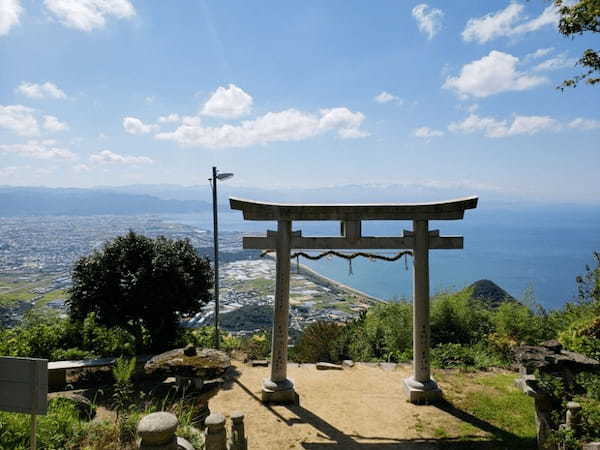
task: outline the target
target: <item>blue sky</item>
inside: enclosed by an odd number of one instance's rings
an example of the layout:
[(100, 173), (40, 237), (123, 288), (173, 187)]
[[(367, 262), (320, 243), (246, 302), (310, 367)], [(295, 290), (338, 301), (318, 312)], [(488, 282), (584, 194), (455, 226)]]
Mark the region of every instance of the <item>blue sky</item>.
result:
[(319, 187), (349, 184), (400, 184), (451, 189), (471, 194), (544, 201), (599, 203), (600, 185), (597, 180), (600, 165), (600, 88), (585, 85), (562, 92), (554, 89), (562, 80), (579, 72), (572, 64), (585, 48), (598, 48), (597, 36), (562, 37), (556, 30), (556, 15), (549, 1), (364, 2), (360, 1), (247, 2), (130, 0), (0, 0), (0, 185), (83, 186), (168, 183), (205, 184), (213, 165), (237, 175), (227, 182), (232, 187)]

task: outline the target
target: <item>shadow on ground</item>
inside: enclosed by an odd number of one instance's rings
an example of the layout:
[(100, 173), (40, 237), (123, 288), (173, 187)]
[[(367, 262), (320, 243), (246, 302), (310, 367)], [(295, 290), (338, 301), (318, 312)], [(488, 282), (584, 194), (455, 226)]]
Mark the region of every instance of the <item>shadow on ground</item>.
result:
[[(497, 427), (492, 424), (456, 407), (447, 401), (443, 401), (435, 406), (439, 409), (491, 435), (489, 438), (475, 435), (462, 436), (458, 438), (414, 439), (396, 439), (388, 437), (368, 436), (345, 433), (317, 415), (299, 405), (289, 405), (285, 407), (297, 417), (291, 419), (285, 418), (269, 405), (263, 405), (267, 409), (281, 421), (290, 426), (297, 424), (309, 424), (317, 430), (320, 437), (332, 441), (324, 443), (315, 443), (305, 442), (301, 443), (302, 447), (308, 450), (319, 450), (342, 449), (388, 450), (395, 449), (400, 450), (457, 449), (493, 450), (500, 449), (514, 450), (521, 449), (533, 449), (537, 448), (535, 439), (523, 438), (510, 432)], [(236, 378), (231, 381), (236, 384), (248, 395), (261, 404), (261, 399)], [(365, 440), (386, 442), (360, 442)]]
[[(296, 423), (307, 423), (320, 431), (322, 437), (330, 439), (335, 442), (327, 443), (302, 443), (303, 448), (312, 450), (349, 449), (383, 450), (392, 449), (414, 449), (418, 450), (433, 449), (475, 449), (480, 450), (503, 449), (511, 450), (516, 449), (533, 449), (537, 448), (535, 440), (522, 438), (514, 434), (499, 428), (490, 423), (480, 419), (465, 411), (457, 408), (446, 400), (435, 406), (457, 418), (474, 426), (483, 431), (492, 434), (492, 439), (486, 439), (479, 436), (462, 436), (458, 438), (420, 439), (395, 439), (387, 437), (367, 436), (348, 434), (344, 433), (310, 411), (300, 406), (288, 406), (288, 409), (299, 417), (288, 421), (289, 425)], [(385, 440), (385, 443), (362, 443), (361, 440)]]

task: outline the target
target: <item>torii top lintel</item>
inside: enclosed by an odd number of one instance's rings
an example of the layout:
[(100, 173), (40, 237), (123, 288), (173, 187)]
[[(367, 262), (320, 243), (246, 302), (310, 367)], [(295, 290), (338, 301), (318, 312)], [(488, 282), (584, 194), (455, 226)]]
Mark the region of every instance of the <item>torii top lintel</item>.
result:
[(280, 220), (301, 221), (320, 220), (354, 221), (375, 220), (455, 220), (464, 218), (464, 210), (476, 208), (479, 197), (467, 197), (443, 202), (415, 203), (365, 204), (290, 204), (261, 202), (230, 197), (230, 209), (241, 210), (245, 220), (267, 221)]

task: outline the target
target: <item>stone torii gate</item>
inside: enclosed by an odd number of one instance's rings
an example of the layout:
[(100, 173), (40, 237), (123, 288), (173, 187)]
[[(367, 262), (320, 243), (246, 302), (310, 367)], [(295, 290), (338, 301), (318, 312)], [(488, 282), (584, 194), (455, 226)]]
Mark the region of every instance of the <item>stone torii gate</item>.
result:
[[(463, 218), (465, 210), (476, 208), (478, 197), (470, 197), (445, 202), (398, 204), (278, 204), (230, 198), (230, 209), (243, 211), (244, 220), (265, 221), (277, 221), (277, 231), (267, 231), (267, 235), (261, 237), (249, 236), (243, 237), (243, 249), (276, 249), (276, 281), (272, 339), (271, 376), (262, 383), (262, 402), (285, 403), (294, 402), (296, 398), (293, 382), (287, 378), (288, 322), (289, 306), (290, 257), (292, 249), (314, 250), (319, 249), (411, 249), (413, 254), (413, 375), (404, 380), (410, 403), (432, 403), (441, 398), (441, 391), (430, 375), (429, 274), (429, 249), (463, 249), (463, 236), (440, 236), (438, 230), (429, 231), (428, 220), (457, 220)], [(366, 220), (409, 220), (413, 222), (413, 231), (403, 231), (402, 236), (390, 237), (368, 237), (361, 234), (361, 222)], [(292, 231), (292, 221), (341, 221), (341, 237), (303, 237), (300, 231)]]

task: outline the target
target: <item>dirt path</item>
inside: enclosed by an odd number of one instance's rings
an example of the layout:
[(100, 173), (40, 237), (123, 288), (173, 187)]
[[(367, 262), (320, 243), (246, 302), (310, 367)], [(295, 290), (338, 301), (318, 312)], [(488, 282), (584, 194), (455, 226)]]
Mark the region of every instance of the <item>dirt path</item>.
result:
[(416, 406), (409, 403), (403, 389), (402, 380), (409, 375), (410, 367), (400, 366), (391, 371), (377, 367), (358, 366), (340, 371), (317, 371), (314, 365), (289, 365), (288, 375), (295, 383), (296, 389), (300, 396), (300, 406), (278, 406), (266, 407), (259, 402), (261, 382), (268, 374), (269, 368), (251, 368), (237, 363), (241, 374), (228, 389), (221, 390), (210, 402), (210, 410), (228, 416), (236, 410), (246, 413), (246, 431), (251, 449), (383, 449), (414, 449), (424, 450), (438, 448), (438, 442), (432, 442), (432, 438), (440, 438), (438, 429), (444, 429), (444, 441), (461, 436), (461, 420), (435, 406)]

